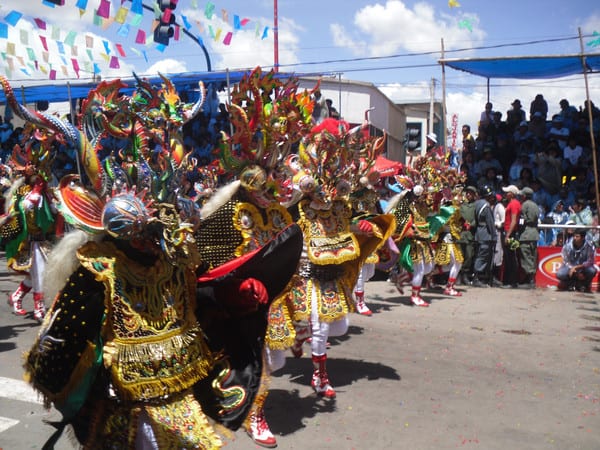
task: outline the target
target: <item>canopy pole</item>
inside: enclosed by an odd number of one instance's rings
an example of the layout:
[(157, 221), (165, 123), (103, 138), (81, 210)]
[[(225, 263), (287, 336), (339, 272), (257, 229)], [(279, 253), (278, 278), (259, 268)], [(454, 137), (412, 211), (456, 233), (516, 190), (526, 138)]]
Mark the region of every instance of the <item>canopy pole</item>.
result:
[[(446, 63), (442, 62), (442, 113), (443, 139), (443, 145), (444, 157), (447, 153), (447, 134), (446, 117), (447, 113), (446, 98), (446, 85), (445, 68), (445, 64)], [(441, 42), (442, 61), (445, 57), (444, 41), (442, 37)]]
[(586, 95), (586, 104), (588, 108), (588, 115), (590, 138), (592, 154), (596, 200), (596, 208), (600, 207), (600, 196), (598, 178), (598, 173), (596, 149), (595, 139), (594, 134), (593, 119), (589, 91), (589, 87), (587, 74), (587, 70), (581, 29), (579, 26), (578, 30), (580, 43), (581, 59), (585, 85)]
[(487, 94), (486, 92), (487, 97), (487, 101), (489, 104), (490, 100), (490, 77), (486, 78), (486, 88)]

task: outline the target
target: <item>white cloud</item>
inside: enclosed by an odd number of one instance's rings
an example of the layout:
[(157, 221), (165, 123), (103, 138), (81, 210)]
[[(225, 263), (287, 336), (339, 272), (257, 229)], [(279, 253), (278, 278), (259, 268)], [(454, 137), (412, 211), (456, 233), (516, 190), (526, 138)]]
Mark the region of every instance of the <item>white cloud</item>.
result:
[(184, 61), (180, 61), (170, 58), (166, 58), (155, 63), (147, 69), (147, 73), (155, 75), (159, 73), (163, 74), (172, 73), (183, 73), (187, 71), (186, 65)]
[[(425, 2), (416, 3), (412, 9), (399, 0), (389, 0), (384, 4), (378, 4), (366, 6), (354, 14), (353, 28), (349, 31), (342, 25), (335, 23), (331, 24), (330, 29), (335, 45), (349, 49), (357, 55), (383, 56), (393, 54), (399, 51), (420, 52), (439, 51), (442, 37), (447, 50), (457, 47), (471, 47), (473, 43), (482, 40), (486, 35), (478, 26), (478, 16), (469, 14), (461, 13), (454, 15), (437, 13), (433, 6)], [(460, 26), (461, 20), (465, 20), (471, 28), (472, 32)]]

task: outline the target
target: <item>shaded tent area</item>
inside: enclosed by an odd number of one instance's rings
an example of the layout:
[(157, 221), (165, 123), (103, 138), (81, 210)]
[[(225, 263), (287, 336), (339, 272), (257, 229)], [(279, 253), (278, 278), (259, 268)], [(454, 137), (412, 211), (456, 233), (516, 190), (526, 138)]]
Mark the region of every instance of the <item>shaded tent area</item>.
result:
[[(581, 54), (571, 55), (547, 56), (534, 56), (485, 58), (441, 59), (439, 63), (451, 68), (487, 78), (532, 79), (545, 79), (556, 78), (573, 75), (580, 75), (583, 71), (582, 58)], [(585, 54), (585, 65), (588, 73), (600, 73), (600, 54)]]
[[(475, 75), (487, 78), (488, 82), (488, 102), (489, 100), (489, 78), (526, 79), (550, 79), (576, 75), (581, 75), (585, 83), (586, 102), (590, 102), (587, 74), (600, 73), (600, 53), (583, 53), (583, 44), (580, 30), (580, 40), (582, 53), (576, 54), (549, 56), (522, 56), (487, 58), (441, 59), (437, 62), (442, 65), (443, 71), (446, 66)], [(600, 206), (600, 194), (596, 144), (594, 134), (594, 126), (592, 117), (591, 108), (588, 108), (588, 124), (590, 136), (596, 196), (596, 204)]]
[[(18, 101), (23, 104), (33, 103), (42, 101), (53, 102), (63, 102), (87, 97), (89, 91), (97, 86), (97, 82), (72, 83), (60, 80), (55, 81), (49, 81), (42, 84), (35, 84), (21, 85), (17, 82), (10, 82)], [(191, 72), (176, 74), (164, 74), (174, 85), (178, 92), (197, 92), (200, 79), (206, 86), (210, 83), (217, 83), (217, 89), (224, 89), (228, 84), (234, 84), (240, 81), (244, 75), (251, 71), (225, 71), (221, 72)], [(127, 86), (120, 91), (127, 95), (131, 95), (136, 88), (136, 81), (133, 76), (129, 78), (120, 78)], [(140, 77), (148, 80), (154, 85), (159, 85), (163, 82), (159, 75), (151, 77)], [(0, 89), (0, 104), (6, 104), (6, 99), (4, 92)], [(286, 78), (299, 75), (278, 73), (277, 77)]]

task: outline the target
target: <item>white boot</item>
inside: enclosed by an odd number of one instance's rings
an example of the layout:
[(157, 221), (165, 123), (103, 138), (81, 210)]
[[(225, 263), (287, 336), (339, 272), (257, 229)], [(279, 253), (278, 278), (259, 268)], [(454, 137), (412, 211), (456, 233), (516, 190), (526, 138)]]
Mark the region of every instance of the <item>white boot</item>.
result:
[(273, 448), (277, 446), (277, 442), (274, 436), (270, 430), (267, 422), (264, 416), (264, 410), (261, 408), (251, 414), (250, 421), (247, 427), (247, 433), (256, 444), (268, 448)]

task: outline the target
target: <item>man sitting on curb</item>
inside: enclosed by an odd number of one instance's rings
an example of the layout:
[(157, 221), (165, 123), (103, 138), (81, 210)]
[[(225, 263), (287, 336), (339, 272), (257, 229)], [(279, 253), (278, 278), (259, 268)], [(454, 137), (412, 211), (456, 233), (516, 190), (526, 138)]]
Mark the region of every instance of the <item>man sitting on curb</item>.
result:
[(586, 233), (585, 229), (578, 229), (573, 233), (573, 237), (563, 246), (562, 253), (563, 263), (556, 273), (557, 278), (559, 281), (558, 290), (578, 290), (587, 292), (591, 292), (591, 282), (597, 271), (594, 266), (595, 252), (595, 247), (585, 239)]

